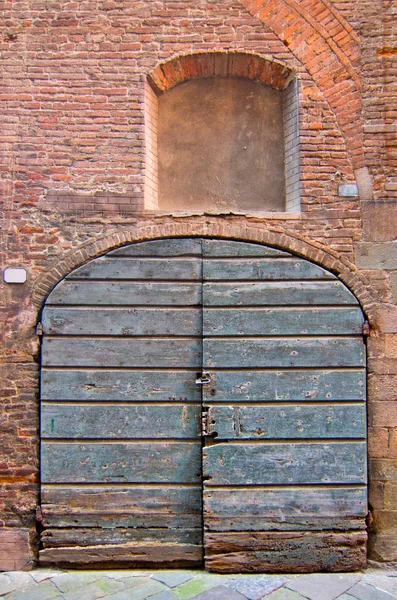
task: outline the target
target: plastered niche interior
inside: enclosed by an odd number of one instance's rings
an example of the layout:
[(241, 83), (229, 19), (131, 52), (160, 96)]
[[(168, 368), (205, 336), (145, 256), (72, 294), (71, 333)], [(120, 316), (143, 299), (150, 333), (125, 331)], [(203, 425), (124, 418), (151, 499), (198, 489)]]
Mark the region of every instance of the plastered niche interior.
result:
[(260, 211), (286, 211), (285, 158), (283, 92), (243, 78), (216, 77), (212, 78), (190, 80), (170, 89), (158, 98), (158, 208), (162, 211), (208, 210), (218, 212), (228, 210), (241, 212)]

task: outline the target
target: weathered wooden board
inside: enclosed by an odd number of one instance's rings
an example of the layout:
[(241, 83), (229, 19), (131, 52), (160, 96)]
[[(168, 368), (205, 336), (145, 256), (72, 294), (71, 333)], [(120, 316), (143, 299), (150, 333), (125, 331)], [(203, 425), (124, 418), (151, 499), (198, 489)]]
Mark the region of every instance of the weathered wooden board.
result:
[(345, 404), (347, 405), (317, 405), (303, 406), (299, 405), (269, 406), (211, 406), (208, 415), (208, 432), (216, 439), (311, 439), (334, 438), (348, 438), (365, 439), (366, 429), (366, 411), (364, 405)]
[(124, 544), (91, 546), (85, 547), (54, 548), (41, 550), (39, 554), (40, 566), (47, 566), (56, 565), (66, 568), (70, 567), (86, 569), (90, 567), (95, 568), (132, 568), (153, 567), (155, 563), (160, 568), (189, 568), (201, 566), (202, 560), (202, 546), (173, 543), (142, 542), (142, 543), (133, 542)]
[(187, 529), (202, 528), (202, 492), (200, 483), (196, 485), (141, 486), (92, 486), (74, 485), (65, 487), (42, 485), (42, 505), (43, 523), (44, 527), (61, 528), (70, 527), (72, 522), (74, 528), (82, 527), (123, 528), (148, 528), (169, 527), (174, 529), (189, 528)]
[(365, 529), (365, 518), (367, 513), (366, 488), (331, 487), (315, 488), (306, 487), (290, 488), (254, 488), (237, 489), (207, 488), (204, 492), (204, 517), (205, 529), (209, 531), (221, 531), (310, 530), (339, 529), (337, 530)]
[(301, 484), (346, 484), (350, 483), (361, 484), (366, 482), (366, 446), (364, 442), (340, 443), (274, 443), (270, 444), (236, 443), (218, 443), (203, 449), (203, 475), (206, 480), (206, 485), (269, 485), (284, 484), (288, 485)]
[(203, 283), (203, 306), (285, 306), (358, 305), (357, 300), (340, 281), (330, 280), (332, 281), (276, 281), (233, 283)]
[(352, 367), (365, 366), (365, 347), (361, 338), (346, 337), (342, 338), (322, 338), (235, 339), (216, 339), (207, 338), (203, 340), (204, 368), (209, 371), (212, 367), (234, 367), (238, 368), (267, 367), (273, 368), (304, 367), (316, 368), (321, 367), (342, 367), (347, 366)]
[(135, 256), (152, 257), (157, 256), (164, 257), (187, 256), (201, 256), (202, 252), (201, 246), (202, 240), (199, 238), (170, 238), (145, 242), (141, 242), (125, 246), (112, 251), (108, 252), (106, 256)]
[(51, 335), (97, 335), (116, 336), (193, 335), (201, 335), (202, 325), (201, 327), (202, 316), (200, 308), (181, 309), (137, 308), (115, 308), (111, 309), (97, 308), (64, 308), (46, 307), (42, 317), (43, 333)]
[(202, 275), (201, 271), (202, 263), (201, 259), (193, 258), (174, 258), (173, 260), (157, 258), (118, 258), (102, 257), (88, 263), (72, 272), (68, 277), (69, 280), (73, 279), (128, 280), (155, 279), (153, 280), (191, 280), (196, 281), (201, 280)]
[(293, 258), (275, 258), (251, 259), (235, 258), (231, 260), (226, 259), (206, 259), (203, 263), (203, 281), (213, 281), (248, 280), (252, 281), (261, 280), (294, 280), (317, 279), (326, 280), (333, 279), (333, 276), (327, 271), (318, 266), (301, 259)]
[(364, 369), (350, 370), (323, 370), (311, 369), (306, 371), (283, 370), (271, 371), (217, 371), (211, 370), (211, 386), (203, 386), (203, 401), (207, 404), (213, 402), (249, 402), (270, 401), (274, 402), (295, 401), (312, 401), (321, 402), (325, 401), (364, 400), (365, 396), (365, 373)]
[(203, 257), (248, 257), (252, 256), (271, 257), (290, 257), (292, 254), (270, 247), (257, 244), (234, 241), (214, 239), (202, 239), (202, 253)]
[(200, 339), (134, 339), (123, 339), (117, 338), (111, 339), (79, 338), (47, 338), (43, 339), (42, 354), (42, 365), (47, 366), (55, 366), (108, 367), (147, 367), (151, 368), (160, 367), (180, 367), (201, 368), (201, 343)]
[(319, 533), (305, 532), (270, 532), (246, 533), (206, 533), (204, 538), (206, 556), (205, 565), (208, 570), (223, 573), (256, 572), (285, 572), (300, 573), (322, 571), (352, 571), (362, 569), (366, 563), (366, 532), (351, 532), (341, 533), (325, 532)]
[(47, 405), (43, 404), (41, 412), (41, 432), (42, 438), (85, 439), (101, 439), (184, 438), (199, 438), (201, 434), (201, 406), (187, 405), (172, 406), (166, 405), (134, 406), (106, 405), (102, 406), (72, 405), (61, 405), (57, 404)]
[(205, 308), (203, 312), (203, 335), (208, 336), (265, 335), (347, 335), (362, 334), (363, 318), (361, 309), (344, 307), (338, 308), (285, 308), (269, 309), (263, 308), (249, 309), (240, 307), (223, 309)]
[(41, 384), (41, 400), (72, 401), (119, 401), (123, 402), (134, 401), (158, 401), (201, 402), (201, 390), (195, 383), (196, 375), (195, 371), (133, 371), (105, 370), (50, 370), (42, 369)]
[(88, 306), (132, 306), (136, 305), (159, 306), (192, 306), (201, 304), (201, 283), (166, 283), (145, 281), (137, 283), (135, 282), (82, 280), (76, 281), (65, 279), (49, 295), (46, 306), (55, 305)]
[(200, 460), (201, 456), (201, 444), (197, 442), (191, 443), (184, 442), (96, 443), (48, 443), (43, 440), (41, 449), (42, 483), (75, 483), (79, 482), (92, 483), (110, 482), (131, 483), (195, 483), (201, 480)]
[(71, 529), (72, 528), (56, 529), (44, 531), (41, 537), (43, 548), (63, 548), (73, 546), (83, 547), (88, 546), (116, 544), (123, 544), (133, 542), (139, 543), (156, 541), (160, 544), (169, 543), (175, 543), (193, 545), (202, 545), (202, 531), (201, 527), (197, 529), (176, 529), (160, 527), (152, 528), (148, 527), (142, 528), (124, 528), (118, 527), (105, 529), (91, 527), (87, 528)]

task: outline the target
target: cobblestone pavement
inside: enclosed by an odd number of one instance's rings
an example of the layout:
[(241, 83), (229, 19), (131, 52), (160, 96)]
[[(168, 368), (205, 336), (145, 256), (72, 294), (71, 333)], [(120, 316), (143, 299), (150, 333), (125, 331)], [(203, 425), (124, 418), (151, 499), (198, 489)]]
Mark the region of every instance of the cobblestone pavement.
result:
[(37, 569), (30, 572), (10, 572), (0, 573), (0, 596), (8, 600), (95, 600), (104, 598), (114, 600), (259, 600), (263, 598), (267, 600), (388, 600), (397, 599), (397, 570), (368, 569), (359, 573), (291, 575), (217, 575), (199, 571), (188, 570), (138, 571), (134, 570), (106, 571), (77, 571), (54, 569)]

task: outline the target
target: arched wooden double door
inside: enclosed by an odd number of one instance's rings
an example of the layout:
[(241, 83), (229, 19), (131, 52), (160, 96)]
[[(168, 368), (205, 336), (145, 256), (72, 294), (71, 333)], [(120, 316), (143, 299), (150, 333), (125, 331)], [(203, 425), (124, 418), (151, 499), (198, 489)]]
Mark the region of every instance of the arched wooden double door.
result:
[(288, 253), (265, 246), (225, 240), (185, 238), (136, 243), (110, 252), (75, 270), (56, 286), (47, 301), (42, 315), (43, 335), (41, 382), (41, 456), (42, 564), (134, 566), (198, 566), (204, 559), (207, 569), (219, 571), (297, 571), (355, 569), (365, 562), (366, 473), (365, 350), (362, 335), (363, 315), (355, 298), (337, 278), (320, 267)]

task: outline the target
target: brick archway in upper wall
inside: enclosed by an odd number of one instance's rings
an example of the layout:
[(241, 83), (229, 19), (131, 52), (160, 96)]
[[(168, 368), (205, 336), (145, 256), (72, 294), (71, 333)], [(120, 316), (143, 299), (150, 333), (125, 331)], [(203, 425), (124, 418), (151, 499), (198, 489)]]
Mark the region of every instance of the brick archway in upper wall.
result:
[(259, 19), (280, 38), (305, 67), (326, 98), (338, 121), (346, 140), (354, 168), (362, 168), (364, 159), (363, 148), (361, 106), (361, 82), (357, 71), (360, 55), (358, 38), (352, 28), (331, 4), (328, 0), (238, 0), (251, 15)]
[[(294, 0), (239, 0), (246, 8), (250, 14), (263, 22), (289, 49), (306, 69), (323, 94), (331, 109), (334, 113), (344, 136), (354, 169), (361, 168), (364, 163), (362, 129), (361, 81), (357, 71), (360, 55), (358, 40), (351, 26), (325, 0), (298, 2)], [(148, 79), (155, 91), (159, 94), (186, 80), (200, 77), (223, 76), (245, 77), (279, 89), (284, 89), (294, 76), (294, 72), (286, 66), (253, 53), (234, 50), (213, 50), (208, 52), (199, 51), (175, 56), (160, 63), (148, 74)]]
[(209, 50), (180, 54), (158, 64), (148, 75), (148, 80), (156, 93), (160, 94), (185, 81), (197, 78), (220, 77), (239, 77), (255, 81), (281, 91), (285, 89), (295, 76), (295, 71), (277, 61), (269, 60), (256, 53), (230, 50), (225, 51)]

